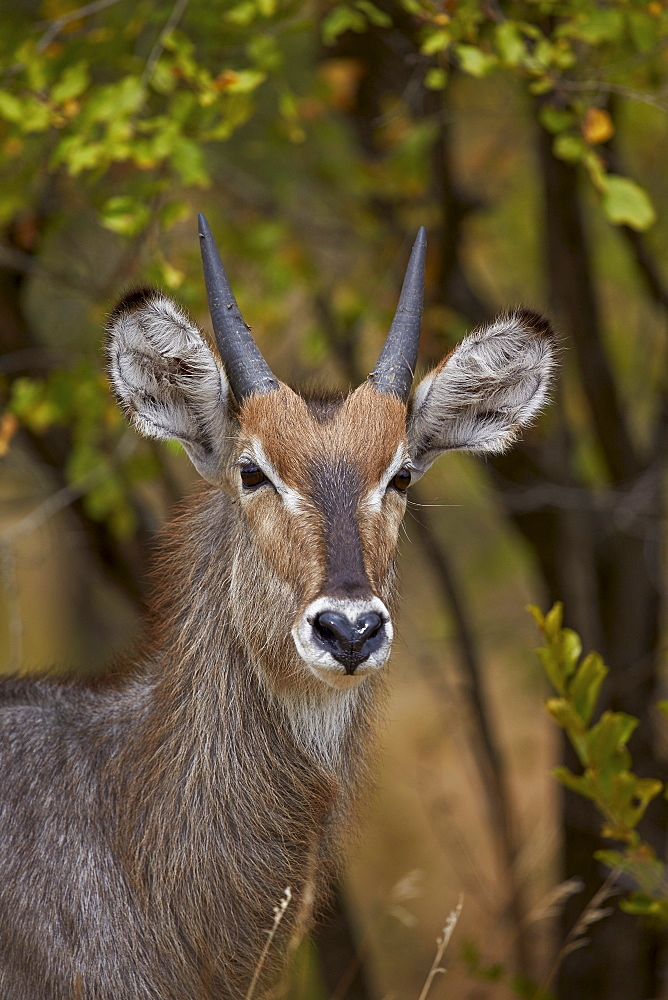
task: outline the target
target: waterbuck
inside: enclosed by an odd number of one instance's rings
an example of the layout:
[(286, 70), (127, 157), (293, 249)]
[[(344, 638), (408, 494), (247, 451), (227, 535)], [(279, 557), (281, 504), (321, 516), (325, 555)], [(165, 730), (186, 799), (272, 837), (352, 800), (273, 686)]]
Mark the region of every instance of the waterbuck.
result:
[(248, 995), (274, 909), (288, 886), (292, 896), (264, 967), (267, 977), (275, 977), (289, 940), (305, 926), (312, 906), (340, 859), (365, 777), (368, 751), (393, 636), (395, 554), (408, 488), (443, 451), (500, 452), (535, 417), (545, 400), (554, 360), (550, 325), (538, 314), (520, 308), (470, 335), (410, 393), (420, 331), (426, 239), (422, 229), (413, 248), (396, 315), (378, 362), (366, 381), (348, 396), (302, 396), (274, 378), (242, 319), (206, 222), (201, 216), (198, 227), (217, 353), (182, 309), (156, 290), (129, 293), (111, 313), (108, 330), (108, 367), (112, 388), (131, 422), (144, 436), (180, 441), (207, 485), (191, 499), (166, 531), (142, 646), (102, 684), (11, 679), (0, 685), (0, 997), (4, 1000), (237, 1000)]

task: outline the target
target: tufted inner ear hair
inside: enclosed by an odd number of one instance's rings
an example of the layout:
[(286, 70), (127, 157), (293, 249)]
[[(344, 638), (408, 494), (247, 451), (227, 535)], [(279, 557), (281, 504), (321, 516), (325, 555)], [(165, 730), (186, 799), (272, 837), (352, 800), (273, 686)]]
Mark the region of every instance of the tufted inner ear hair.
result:
[(417, 475), (422, 475), (438, 456), (448, 450), (461, 450), (479, 453), (502, 453), (513, 443), (524, 428), (531, 424), (548, 400), (556, 364), (556, 337), (548, 320), (539, 313), (523, 308), (519, 308), (470, 333), (418, 386), (412, 401), (407, 428), (411, 461)]
[(144, 436), (156, 439), (174, 439), (181, 443), (200, 474), (211, 483), (219, 482), (226, 453), (226, 440), (230, 430), (230, 388), (223, 366), (206, 341), (201, 331), (181, 307), (156, 289), (140, 289), (131, 292), (118, 303), (110, 315), (107, 326), (107, 368), (112, 389), (133, 426)]

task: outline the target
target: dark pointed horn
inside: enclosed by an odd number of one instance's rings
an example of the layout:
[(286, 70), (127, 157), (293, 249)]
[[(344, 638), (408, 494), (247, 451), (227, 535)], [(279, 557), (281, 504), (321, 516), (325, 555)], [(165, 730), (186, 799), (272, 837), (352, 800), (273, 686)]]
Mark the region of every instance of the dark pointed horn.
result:
[(238, 402), (253, 393), (267, 393), (278, 389), (278, 381), (260, 353), (242, 316), (230, 286), (209, 226), (203, 215), (199, 214), (198, 218), (201, 254), (208, 300), (216, 342), (233, 392)]
[(396, 313), (384, 346), (369, 379), (378, 390), (385, 393), (393, 392), (405, 402), (409, 398), (418, 352), (423, 307), (426, 246), (426, 230), (420, 227), (409, 261)]

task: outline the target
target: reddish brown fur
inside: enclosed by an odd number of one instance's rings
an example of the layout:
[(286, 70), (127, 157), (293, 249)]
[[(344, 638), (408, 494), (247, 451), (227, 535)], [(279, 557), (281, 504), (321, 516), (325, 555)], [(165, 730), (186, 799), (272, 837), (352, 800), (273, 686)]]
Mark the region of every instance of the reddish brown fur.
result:
[[(365, 489), (370, 490), (377, 486), (405, 436), (406, 407), (394, 394), (379, 394), (369, 383), (364, 383), (332, 411), (330, 418), (324, 421), (313, 415), (304, 399), (282, 383), (277, 393), (251, 396), (241, 408), (240, 450), (255, 437), (261, 441), (266, 454), (287, 485), (306, 498), (310, 497), (313, 486), (313, 458), (334, 463), (340, 460), (359, 469)], [(307, 508), (299, 521), (291, 516), (274, 496), (268, 495), (262, 505), (258, 504), (248, 514), (258, 546), (279, 576), (295, 584), (295, 566), (290, 557), (296, 550), (303, 554), (299, 567), (307, 569), (308, 578), (302, 579), (302, 607), (316, 596), (322, 583), (323, 561), (322, 519), (314, 508)], [(404, 509), (404, 500), (388, 495), (388, 504), (382, 516), (361, 508), (358, 513), (366, 568), (373, 591), (383, 596), (384, 582), (390, 572), (396, 549), (396, 539)], [(285, 547), (275, 545), (277, 536), (290, 540)], [(228, 483), (227, 488), (236, 492), (236, 484)]]

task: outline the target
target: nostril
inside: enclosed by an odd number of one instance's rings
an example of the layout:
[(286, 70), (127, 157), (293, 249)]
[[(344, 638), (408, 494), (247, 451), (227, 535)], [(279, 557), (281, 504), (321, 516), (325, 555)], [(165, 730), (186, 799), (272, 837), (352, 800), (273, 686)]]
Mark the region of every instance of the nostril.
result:
[(383, 625), (383, 620), (380, 615), (374, 612), (370, 612), (360, 617), (357, 621), (355, 626), (355, 630), (358, 639), (364, 642), (376, 636)]
[(354, 638), (354, 631), (352, 626), (348, 619), (343, 615), (339, 613), (326, 611), (316, 616), (313, 622), (313, 626), (317, 633), (327, 642), (338, 644), (348, 644), (352, 642)]

